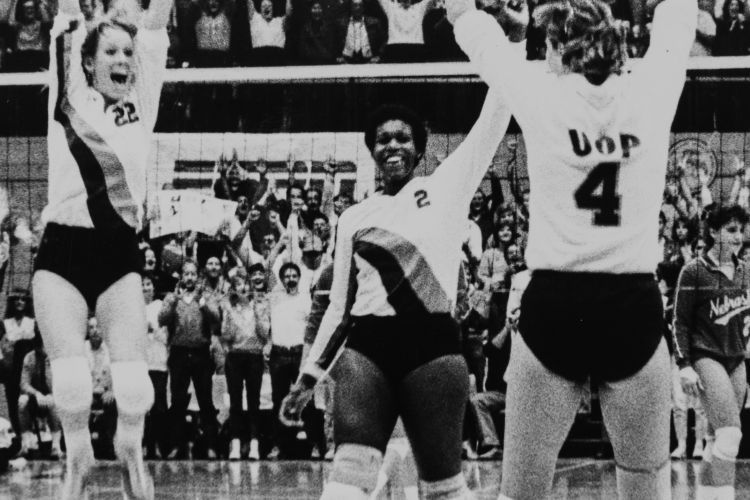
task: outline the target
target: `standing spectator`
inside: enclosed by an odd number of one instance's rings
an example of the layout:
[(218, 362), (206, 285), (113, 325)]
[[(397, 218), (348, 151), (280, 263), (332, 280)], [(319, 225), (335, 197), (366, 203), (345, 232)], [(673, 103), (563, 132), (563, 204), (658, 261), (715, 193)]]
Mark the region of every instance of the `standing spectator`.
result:
[(171, 396), (170, 417), (172, 434), (170, 459), (181, 451), (176, 448), (180, 443), (179, 438), (184, 436), (185, 415), (189, 402), (188, 387), (192, 380), (200, 411), (201, 423), (208, 443), (209, 457), (213, 458), (217, 432), (216, 414), (212, 399), (212, 375), (215, 367), (210, 353), (211, 335), (211, 322), (202, 290), (197, 289), (198, 267), (194, 261), (189, 260), (183, 264), (181, 278), (176, 290), (165, 297), (159, 316), (159, 324), (167, 327), (169, 334), (169, 351), (168, 364)]
[(251, 205), (246, 195), (241, 195), (238, 199), (238, 204), (235, 216), (231, 218), (225, 231), (234, 252), (244, 266), (248, 267), (256, 263), (263, 262), (263, 256), (255, 249), (261, 249), (264, 235), (273, 230), (271, 225), (264, 213), (263, 207), (259, 205)]
[(423, 24), (426, 13), (433, 7), (433, 0), (378, 0), (388, 20), (388, 40), (383, 52), (381, 62), (388, 63), (405, 63), (424, 62), (428, 60), (428, 54), (424, 43)]
[[(242, 435), (243, 420), (249, 424), (250, 447), (249, 458), (256, 460), (259, 458), (258, 438), (260, 395), (264, 366), (263, 351), (269, 339), (270, 313), (267, 300), (260, 294), (250, 296), (251, 285), (244, 269), (239, 269), (232, 279), (232, 287), (229, 294), (221, 303), (221, 338), (228, 350), (226, 357), (225, 372), (230, 402), (229, 421), (231, 439), (229, 460), (238, 460), (240, 456), (240, 439)], [(245, 392), (248, 417), (243, 419), (243, 389)]]
[(157, 444), (159, 456), (166, 456), (169, 452), (168, 448), (166, 420), (167, 416), (167, 385), (168, 375), (167, 366), (168, 352), (167, 348), (168, 338), (167, 328), (159, 325), (158, 317), (162, 307), (162, 301), (155, 298), (155, 288), (153, 280), (150, 276), (143, 274), (142, 279), (143, 294), (146, 305), (146, 315), (148, 327), (146, 355), (150, 378), (154, 388), (154, 403), (147, 417), (144, 438), (146, 449), (146, 457), (152, 459), (157, 457)]
[[(269, 365), (272, 384), (272, 395), (274, 406), (274, 414), (277, 415), (283, 400), (289, 392), (291, 386), (297, 379), (300, 368), (307, 316), (311, 309), (311, 299), (309, 290), (299, 290), (299, 284), (301, 275), (299, 265), (292, 263), (286, 263), (281, 266), (278, 275), (283, 288), (270, 293), (271, 331), (271, 343)], [(276, 418), (277, 430), (277, 442), (282, 456), (289, 456), (292, 439), (297, 432), (279, 424)]]
[(221, 260), (216, 256), (213, 255), (208, 257), (205, 263), (202, 279), (200, 281), (199, 288), (203, 291), (204, 297), (215, 299), (217, 303), (226, 295), (230, 288), (230, 283), (225, 279)]
[(716, 21), (716, 34), (714, 45), (713, 55), (718, 56), (742, 56), (747, 55), (750, 51), (750, 29), (747, 24), (744, 13), (745, 7), (743, 0), (725, 0), (722, 10), (722, 17)]
[(286, 0), (285, 13), (281, 16), (274, 16), (274, 8), (272, 0), (260, 0), (260, 12), (256, 11), (254, 0), (247, 0), (248, 18), (252, 48), (250, 62), (251, 66), (275, 66), (284, 65), (286, 61), (284, 50), (286, 42), (286, 33), (288, 21), (292, 14), (292, 0)]
[(39, 430), (36, 426), (38, 419), (43, 418), (47, 420), (47, 424), (52, 434), (52, 445), (51, 456), (58, 459), (61, 455), (60, 441), (61, 435), (59, 418), (55, 409), (55, 404), (51, 392), (52, 385), (50, 363), (49, 359), (44, 349), (42, 340), (40, 335), (35, 335), (34, 340), (34, 349), (26, 355), (23, 361), (23, 366), (20, 383), (20, 396), (18, 402), (18, 407), (22, 436), (22, 445), (24, 452), (28, 452), (36, 441)]
[(195, 24), (195, 47), (194, 64), (199, 67), (222, 67), (231, 66), (230, 42), (231, 38), (231, 15), (227, 10), (226, 0), (200, 0), (201, 13)]
[(297, 51), (300, 62), (303, 64), (315, 65), (334, 64), (336, 61), (336, 55), (334, 51), (334, 31), (330, 21), (326, 18), (321, 0), (313, 0), (310, 6), (310, 12), (309, 17), (302, 26), (299, 38)]
[(231, 160), (227, 161), (222, 154), (218, 160), (217, 170), (220, 176), (215, 180), (213, 187), (215, 198), (238, 201), (240, 196), (246, 196), (251, 205), (257, 203), (268, 188), (268, 179), (266, 178), (267, 166), (264, 160), (258, 160), (255, 166), (255, 170), (259, 175), (259, 181), (247, 178), (245, 171), (239, 162), (238, 158), (237, 151), (233, 150), (232, 156)]
[(14, 288), (8, 298), (6, 309), (6, 317), (3, 322), (4, 334), (2, 341), (2, 356), (8, 376), (5, 385), (6, 395), (10, 420), (16, 433), (20, 434), (18, 410), (19, 387), (24, 359), (27, 353), (33, 349), (33, 342), (35, 338), (36, 323), (33, 317), (33, 311), (31, 298), (27, 291), (19, 288)]
[(377, 18), (365, 15), (364, 0), (350, 0), (350, 12), (348, 16), (339, 20), (336, 39), (337, 43), (336, 53), (338, 62), (351, 64), (370, 63), (379, 63), (381, 52), (386, 42), (386, 36), (381, 23)]
[(50, 40), (49, 35), (51, 25), (47, 2), (39, 0), (22, 0), (10, 3), (16, 5), (8, 24), (7, 48), (8, 53), (5, 68), (10, 71), (38, 71), (49, 66), (48, 52)]
[(93, 389), (92, 414), (91, 418), (92, 438), (99, 443), (97, 458), (110, 460), (115, 459), (114, 442), (117, 420), (117, 413), (116, 404), (112, 388), (109, 351), (103, 343), (103, 339), (99, 329), (96, 317), (90, 317), (88, 324), (87, 356), (92, 377)]
[(717, 31), (717, 26), (713, 14), (713, 0), (699, 0), (698, 5), (698, 20), (694, 42), (689, 56), (711, 56), (715, 38)]

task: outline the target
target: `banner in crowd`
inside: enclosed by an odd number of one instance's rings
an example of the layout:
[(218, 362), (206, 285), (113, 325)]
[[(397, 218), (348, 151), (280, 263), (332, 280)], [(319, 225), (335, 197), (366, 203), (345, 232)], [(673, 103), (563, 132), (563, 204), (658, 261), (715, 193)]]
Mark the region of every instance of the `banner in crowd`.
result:
[(153, 238), (185, 231), (194, 231), (210, 235), (215, 235), (223, 225), (233, 217), (237, 207), (237, 203), (232, 201), (219, 199), (188, 190), (165, 190), (159, 192), (157, 198), (158, 210), (156, 219), (152, 220), (151, 225), (150, 237)]

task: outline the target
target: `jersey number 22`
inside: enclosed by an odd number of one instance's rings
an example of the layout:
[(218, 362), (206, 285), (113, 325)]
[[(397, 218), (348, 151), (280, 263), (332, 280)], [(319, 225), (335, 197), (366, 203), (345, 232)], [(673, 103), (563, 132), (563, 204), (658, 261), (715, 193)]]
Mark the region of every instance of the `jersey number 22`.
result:
[[(617, 193), (617, 183), (619, 174), (620, 162), (604, 162), (593, 168), (584, 181), (575, 192), (574, 197), (578, 208), (594, 211), (592, 223), (597, 226), (618, 226), (620, 222), (620, 197)], [(594, 193), (599, 189), (599, 194)]]

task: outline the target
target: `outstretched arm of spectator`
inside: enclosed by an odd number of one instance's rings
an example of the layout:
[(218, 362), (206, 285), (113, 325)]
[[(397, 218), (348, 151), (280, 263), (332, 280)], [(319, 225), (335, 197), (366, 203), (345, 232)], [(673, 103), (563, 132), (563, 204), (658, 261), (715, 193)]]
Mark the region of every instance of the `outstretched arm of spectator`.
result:
[(251, 21), (254, 16), (257, 12), (253, 0), (247, 0), (247, 5), (248, 21)]
[[(492, 164), (489, 169), (489, 175), (491, 191), (490, 204), (489, 210), (493, 211), (504, 203), (504, 197), (499, 174), (494, 164)], [(511, 192), (513, 192), (512, 184), (511, 186)]]
[(259, 175), (259, 180), (257, 188), (254, 193), (253, 198), (251, 201), (251, 205), (254, 205), (260, 203), (260, 200), (266, 196), (268, 189), (269, 185), (269, 181), (267, 177), (267, 165), (264, 161), (259, 159), (256, 165), (256, 171)]
[(335, 179), (336, 167), (333, 158), (329, 157), (324, 164), (325, 175), (321, 199), (321, 212), (328, 218), (329, 222), (333, 220), (334, 213), (333, 202), (335, 186)]
[(293, 0), (286, 0), (285, 7), (285, 13), (283, 21), (284, 25), (284, 29), (287, 30), (290, 25), (290, 21), (292, 17), (293, 11)]

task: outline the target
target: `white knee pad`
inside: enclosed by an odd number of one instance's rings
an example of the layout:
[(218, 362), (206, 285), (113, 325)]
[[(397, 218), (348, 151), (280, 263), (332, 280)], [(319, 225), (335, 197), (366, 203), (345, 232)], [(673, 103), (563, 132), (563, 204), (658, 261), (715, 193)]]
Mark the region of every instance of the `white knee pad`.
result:
[(61, 413), (73, 414), (90, 411), (93, 397), (93, 388), (91, 374), (88, 361), (84, 356), (63, 358), (51, 360), (50, 364), (52, 373), (52, 391), (56, 409)]
[(742, 433), (740, 428), (736, 427), (723, 427), (715, 430), (715, 440), (713, 446), (713, 456), (723, 460), (734, 461), (738, 454)]
[(364, 445), (352, 444), (343, 444), (338, 447), (334, 456), (332, 470), (329, 478), (330, 482), (354, 486), (360, 489), (369, 495), (373, 492), (377, 484), (378, 474), (383, 461), (383, 455), (378, 449)]
[(115, 362), (111, 364), (111, 370), (113, 391), (118, 411), (127, 415), (144, 415), (150, 410), (154, 400), (154, 394), (152, 382), (148, 374), (148, 365), (142, 361), (133, 361), (131, 362)]

